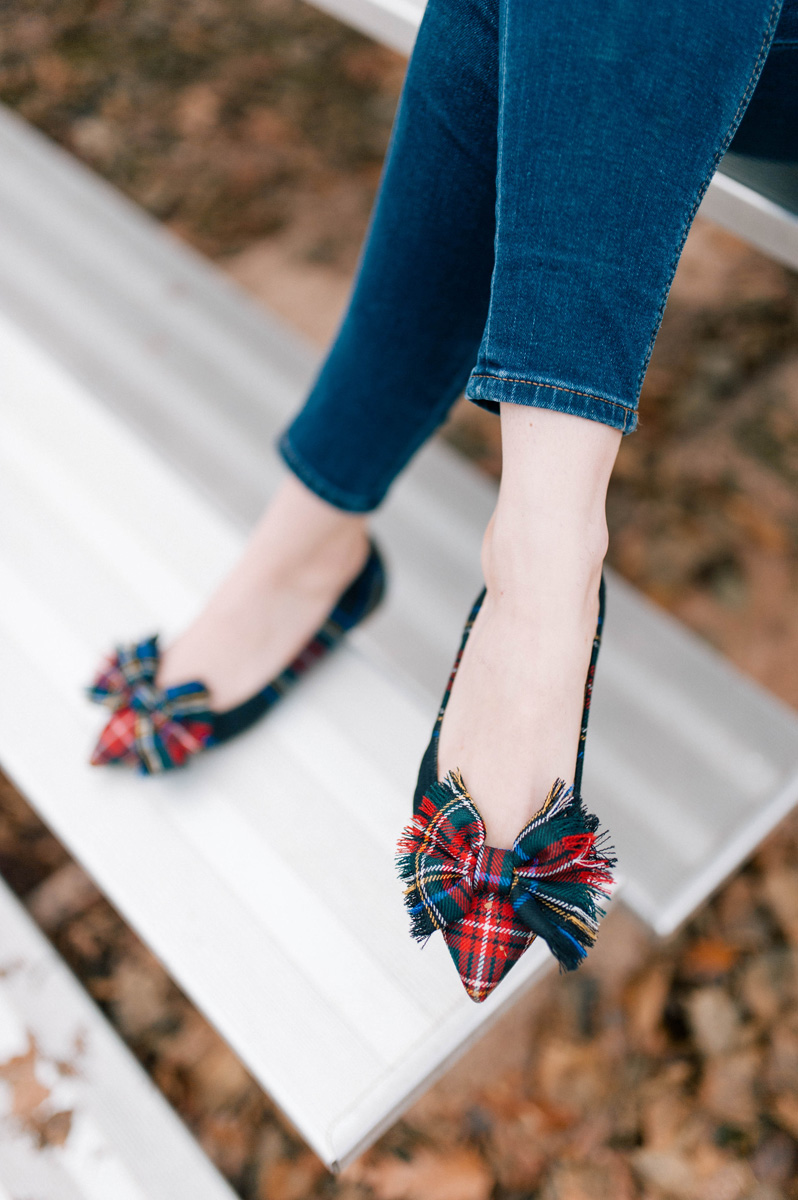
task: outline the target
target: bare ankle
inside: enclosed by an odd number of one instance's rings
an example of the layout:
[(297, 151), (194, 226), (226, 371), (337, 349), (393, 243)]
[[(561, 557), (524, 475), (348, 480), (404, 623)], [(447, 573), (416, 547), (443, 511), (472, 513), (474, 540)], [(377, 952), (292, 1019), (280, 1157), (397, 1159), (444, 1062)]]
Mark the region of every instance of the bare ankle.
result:
[(331, 529), (316, 545), (309, 549), (304, 559), (293, 564), (286, 573), (285, 584), (312, 589), (326, 589), (331, 578), (338, 581), (355, 575), (364, 564), (369, 550), (369, 529), (364, 519)]
[[(242, 561), (249, 578), (254, 573), (258, 585), (283, 587), (317, 580), (322, 586), (330, 577), (353, 570), (365, 559), (368, 543), (368, 515), (345, 512), (320, 499), (293, 476), (287, 476), (252, 535)], [(242, 582), (234, 571), (232, 578), (237, 586)]]
[(554, 594), (561, 589), (593, 594), (597, 589), (608, 546), (608, 531), (603, 511), (587, 523), (569, 528), (567, 522), (554, 525), (545, 521), (532, 520), (526, 525), (514, 519), (508, 521), (497, 508), (486, 529), (482, 545), (482, 565), (485, 582), (489, 592), (495, 597), (528, 597), (531, 591), (539, 594), (547, 590)]

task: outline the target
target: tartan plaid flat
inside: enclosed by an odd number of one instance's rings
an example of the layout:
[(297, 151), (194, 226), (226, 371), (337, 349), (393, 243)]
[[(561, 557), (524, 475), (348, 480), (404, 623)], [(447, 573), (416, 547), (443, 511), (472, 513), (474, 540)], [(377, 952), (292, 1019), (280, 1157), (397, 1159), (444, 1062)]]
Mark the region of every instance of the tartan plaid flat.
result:
[(443, 717), (467, 639), (485, 596), (484, 589), (471, 610), (427, 750), (421, 764), (414, 802), (414, 817), (400, 838), (397, 855), (398, 872), (405, 885), (405, 902), (411, 917), (411, 936), (422, 942), (440, 928), (467, 993), (476, 1002), (485, 1000), (537, 936), (543, 937), (564, 970), (576, 969), (596, 939), (598, 920), (604, 913), (599, 903), (609, 895), (615, 858), (596, 817), (585, 809), (580, 794), (585, 742), (592, 689), (604, 618), (605, 589), (602, 577), (599, 598), (599, 616), (586, 683), (574, 785), (556, 779), (542, 807), (516, 838), (511, 851), (488, 846), (481, 816), (457, 770), (438, 782), (438, 744)]
[(376, 608), (385, 591), (385, 567), (377, 546), (372, 541), (369, 556), (361, 572), (339, 598), (325, 622), (294, 660), (260, 691), (232, 709), (217, 713), (210, 709), (208, 691), (201, 682), (191, 682), (163, 689), (155, 684), (160, 658), (157, 634), (128, 646), (121, 646), (103, 662), (93, 683), (87, 690), (90, 699), (111, 709), (111, 716), (101, 734), (90, 760), (93, 765), (119, 765), (131, 767), (145, 774), (156, 774), (185, 765), (189, 758), (211, 746), (225, 742), (250, 727), (342, 640), (343, 636)]

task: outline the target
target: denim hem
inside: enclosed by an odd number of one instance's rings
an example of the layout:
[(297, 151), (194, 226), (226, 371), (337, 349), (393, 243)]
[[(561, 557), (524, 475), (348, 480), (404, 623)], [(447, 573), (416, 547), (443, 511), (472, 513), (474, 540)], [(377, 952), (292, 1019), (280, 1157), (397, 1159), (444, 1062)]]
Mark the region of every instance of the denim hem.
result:
[(571, 389), (564, 386), (527, 379), (472, 372), (465, 391), (466, 397), (489, 411), (498, 412), (500, 401), (545, 408), (580, 416), (606, 424), (626, 434), (631, 433), (637, 426), (637, 410), (618, 401)]
[(371, 512), (378, 507), (383, 497), (371, 498), (347, 492), (326, 480), (308, 463), (296, 453), (290, 442), (288, 431), (280, 437), (276, 445), (277, 450), (286, 466), (315, 494), (335, 507), (348, 512), (359, 513)]

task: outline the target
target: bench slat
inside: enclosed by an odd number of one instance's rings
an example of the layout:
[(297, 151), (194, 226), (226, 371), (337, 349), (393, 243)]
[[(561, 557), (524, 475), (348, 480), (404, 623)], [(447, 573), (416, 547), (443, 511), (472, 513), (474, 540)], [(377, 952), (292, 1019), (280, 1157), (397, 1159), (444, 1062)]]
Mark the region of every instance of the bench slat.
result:
[[(36, 1079), (50, 1092), (42, 1116), (61, 1111), (71, 1113), (70, 1130), (63, 1145), (39, 1149), (35, 1138), (10, 1115), (11, 1088), (0, 1080), (0, 1199), (35, 1195), (38, 1200), (171, 1200), (186, 1194), (201, 1200), (234, 1200), (233, 1194), (113, 1031), (4, 884), (0, 883), (0, 1064), (29, 1052), (34, 1039)], [(71, 1063), (77, 1072), (66, 1076), (56, 1064)]]

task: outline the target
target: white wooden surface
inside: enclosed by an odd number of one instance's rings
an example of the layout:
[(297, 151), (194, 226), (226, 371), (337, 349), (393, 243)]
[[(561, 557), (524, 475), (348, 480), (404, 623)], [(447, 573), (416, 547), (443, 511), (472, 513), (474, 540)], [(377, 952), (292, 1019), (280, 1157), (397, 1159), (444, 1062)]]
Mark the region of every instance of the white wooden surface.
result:
[(491, 1015), (549, 961), (537, 948), (494, 1001), (478, 1009), (466, 998), (439, 938), (422, 951), (411, 941), (392, 859), (396, 836), (406, 821), (419, 748), (428, 732), (428, 715), (413, 695), (355, 647), (347, 647), (251, 734), (195, 763), (190, 771), (160, 780), (91, 769), (85, 759), (102, 714), (80, 695), (100, 647), (112, 643), (121, 625), (135, 631), (178, 626), (240, 549), (241, 535), (10, 325), (1, 329), (0, 554), (4, 576), (0, 593), (0, 762), (212, 1020), (327, 1163), (344, 1160)]
[[(393, 842), (408, 813), (415, 773), (479, 576), (479, 542), (495, 496), (494, 487), (442, 445), (428, 446), (398, 486), (375, 523), (392, 567), (391, 597), (381, 613), (258, 729), (170, 780), (147, 780), (88, 769), (84, 757), (102, 714), (83, 703), (79, 692), (101, 649), (114, 640), (178, 626), (228, 564), (280, 473), (270, 443), (314, 375), (316, 357), (293, 335), (91, 174), (12, 117), (0, 117), (0, 485), (0, 761), (326, 1161), (341, 1163), (373, 1139), (513, 995), (549, 963), (536, 947), (483, 1007), (469, 1003), (435, 939), (422, 953), (409, 940), (392, 862)], [(795, 715), (724, 664), (716, 655), (612, 576), (606, 641), (600, 660), (587, 754), (585, 792), (614, 834), (625, 882), (622, 896), (663, 933), (684, 919), (797, 799), (798, 723)]]
[(760, 194), (753, 188), (719, 171), (714, 178), (700, 208), (701, 214), (750, 242), (763, 252), (793, 269), (798, 271), (798, 215)]
[(320, 8), (378, 41), (404, 54), (410, 55), (425, 6), (425, 0), (312, 0), (315, 7)]
[(32, 1115), (44, 1120), (58, 1113), (70, 1113), (69, 1132), (62, 1144), (39, 1147), (34, 1131), (13, 1114), (14, 1091), (8, 1076), (0, 1077), (0, 1200), (234, 1200), (234, 1195), (191, 1136), (7, 888), (0, 881), (0, 1068), (34, 1049), (32, 1067), (37, 1081), (48, 1093)]

